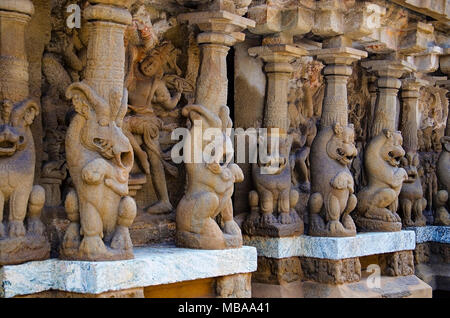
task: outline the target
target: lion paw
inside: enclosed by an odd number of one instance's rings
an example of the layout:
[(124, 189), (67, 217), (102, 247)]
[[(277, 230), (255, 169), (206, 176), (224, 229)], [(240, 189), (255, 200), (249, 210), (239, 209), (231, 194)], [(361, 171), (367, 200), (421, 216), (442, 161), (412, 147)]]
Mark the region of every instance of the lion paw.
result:
[(8, 227), (9, 237), (11, 238), (15, 238), (24, 237), (26, 233), (26, 230), (24, 225), (22, 221), (10, 221)]
[(224, 233), (232, 235), (241, 235), (241, 231), (237, 223), (233, 220), (225, 222), (223, 232), (224, 230)]
[(111, 243), (111, 247), (114, 249), (123, 250), (129, 250), (133, 247), (128, 228), (122, 226), (118, 226), (115, 233)]
[(344, 226), (338, 221), (330, 221), (328, 224), (327, 228), (329, 233), (334, 235), (338, 234), (346, 232), (345, 231)]
[(272, 224), (277, 222), (276, 218), (274, 217), (272, 213), (265, 213), (264, 215), (263, 213), (262, 219), (262, 223), (267, 224)]
[(100, 237), (100, 236), (95, 235), (97, 236), (84, 236), (84, 237), (80, 245), (80, 252), (81, 254), (93, 259), (105, 257), (108, 253), (107, 249), (103, 241)]
[(44, 224), (42, 222), (39, 218), (30, 218), (28, 222), (28, 232), (34, 235), (41, 236), (44, 234), (45, 228)]
[(283, 224), (290, 224), (292, 223), (292, 219), (289, 213), (280, 213), (280, 223)]
[(80, 244), (80, 228), (78, 223), (71, 223), (68, 227), (65, 233), (63, 243), (63, 248), (65, 249), (78, 248)]

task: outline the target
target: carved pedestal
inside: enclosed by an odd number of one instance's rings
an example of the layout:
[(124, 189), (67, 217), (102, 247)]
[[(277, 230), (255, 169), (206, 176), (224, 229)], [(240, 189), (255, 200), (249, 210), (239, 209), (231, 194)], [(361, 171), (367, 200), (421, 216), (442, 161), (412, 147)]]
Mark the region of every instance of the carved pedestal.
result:
[(411, 230), (392, 233), (369, 233), (359, 234), (355, 237), (339, 238), (320, 238), (302, 235), (298, 237), (282, 238), (252, 237), (244, 236), (244, 244), (257, 247), (258, 255), (258, 269), (252, 276), (252, 287), (253, 297), (291, 297), (296, 298), (339, 297), (431, 297), (431, 287), (414, 275), (413, 251), (415, 247), (414, 234)]

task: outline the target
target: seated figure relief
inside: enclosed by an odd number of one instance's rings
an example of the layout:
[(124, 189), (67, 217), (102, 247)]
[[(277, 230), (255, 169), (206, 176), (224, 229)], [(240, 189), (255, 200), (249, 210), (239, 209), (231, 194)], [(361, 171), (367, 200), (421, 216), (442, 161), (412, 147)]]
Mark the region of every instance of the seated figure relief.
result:
[(356, 236), (356, 227), (350, 214), (355, 208), (357, 203), (357, 199), (354, 193), (354, 184), (353, 177), (350, 172), (349, 166), (358, 153), (354, 143), (354, 130), (351, 124), (347, 127), (343, 127), (338, 122), (331, 127), (322, 128), (319, 132), (312, 145), (310, 157), (311, 163), (311, 176), (312, 180), (311, 189), (311, 195), (308, 202), (309, 216), (309, 235), (314, 236), (347, 237), (346, 236)]
[(393, 132), (384, 128), (382, 133), (372, 139), (368, 144), (365, 151), (364, 165), (367, 173), (368, 185), (361, 190), (358, 194), (358, 203), (355, 221), (359, 230), (368, 232), (387, 231), (400, 231), (402, 226), (401, 219), (397, 212), (399, 202), (398, 198), (404, 181), (408, 180), (408, 174), (403, 168), (399, 167), (401, 158), (406, 154), (402, 146), (402, 136), (400, 132)]
[(40, 218), (45, 201), (45, 191), (40, 185), (33, 185), (36, 157), (34, 142), (30, 127), (39, 112), (38, 104), (30, 99), (17, 103), (4, 99), (0, 104), (0, 265), (15, 264), (27, 261), (44, 259), (49, 257), (50, 251), (50, 245), (45, 235), (45, 227)]

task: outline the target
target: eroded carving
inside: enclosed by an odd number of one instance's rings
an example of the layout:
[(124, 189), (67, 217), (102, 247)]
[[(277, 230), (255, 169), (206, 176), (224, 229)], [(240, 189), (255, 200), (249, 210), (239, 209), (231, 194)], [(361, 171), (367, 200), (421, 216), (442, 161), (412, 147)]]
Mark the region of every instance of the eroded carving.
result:
[(127, 106), (127, 95), (125, 90), (121, 104), (116, 103), (121, 94), (115, 90), (111, 90), (109, 103), (96, 93), (94, 89), (84, 82), (80, 82), (71, 85), (67, 92), (67, 98), (72, 100), (76, 113), (69, 127), (66, 138), (66, 148), (68, 168), (73, 180), (75, 189), (68, 193), (65, 203), (66, 210), (68, 217), (71, 222), (66, 232), (61, 250), (61, 258), (69, 259), (100, 260), (112, 260), (133, 258), (132, 244), (128, 228), (130, 227), (136, 215), (136, 206), (134, 200), (128, 196), (128, 176), (133, 164), (133, 153), (130, 143), (120, 129)]
[(45, 191), (40, 185), (33, 185), (36, 156), (33, 138), (30, 127), (39, 112), (39, 106), (31, 98), (16, 104), (7, 99), (0, 102), (0, 110), (0, 265), (15, 264), (31, 260), (37, 260), (49, 258), (50, 246), (45, 235), (45, 227), (40, 218), (45, 199)]
[[(202, 249), (215, 249), (236, 248), (242, 246), (242, 235), (239, 227), (233, 218), (233, 209), (231, 197), (234, 190), (234, 183), (243, 181), (243, 173), (239, 166), (230, 162), (233, 154), (233, 150), (229, 133), (232, 126), (232, 122), (229, 116), (229, 109), (225, 106), (221, 107), (218, 115), (202, 105), (190, 105), (184, 107), (182, 112), (184, 116), (189, 117), (192, 124), (190, 137), (184, 141), (184, 149), (191, 149), (191, 153), (195, 153), (194, 146), (202, 145), (201, 151), (208, 144), (201, 138), (201, 132), (194, 134), (194, 120), (202, 120), (202, 131), (208, 128), (218, 128), (222, 130), (221, 136), (216, 136), (214, 142), (224, 148), (223, 155), (225, 162), (221, 163), (222, 157), (214, 156), (211, 163), (186, 163), (187, 179), (187, 185), (186, 192), (178, 205), (176, 213), (176, 221), (177, 225), (176, 242), (178, 246), (183, 247)], [(221, 219), (221, 226), (216, 222), (215, 218), (220, 215)]]
[(368, 185), (361, 190), (358, 194), (358, 202), (355, 220), (359, 230), (364, 231), (400, 231), (402, 226), (400, 217), (397, 213), (398, 203), (398, 198), (403, 182), (408, 179), (408, 175), (405, 169), (399, 167), (400, 160), (406, 154), (402, 147), (402, 137), (400, 132), (393, 132), (384, 128), (382, 133), (372, 139), (366, 147), (364, 164), (368, 178)]
[(358, 153), (354, 143), (354, 129), (352, 124), (347, 127), (342, 127), (338, 122), (331, 127), (325, 127), (320, 130), (312, 145), (310, 157), (311, 163), (311, 174), (312, 180), (311, 195), (309, 199), (308, 205), (310, 217), (309, 227), (309, 235), (316, 236), (356, 236), (356, 228), (350, 213), (355, 209), (357, 202), (356, 196), (354, 194), (354, 182), (348, 166)]

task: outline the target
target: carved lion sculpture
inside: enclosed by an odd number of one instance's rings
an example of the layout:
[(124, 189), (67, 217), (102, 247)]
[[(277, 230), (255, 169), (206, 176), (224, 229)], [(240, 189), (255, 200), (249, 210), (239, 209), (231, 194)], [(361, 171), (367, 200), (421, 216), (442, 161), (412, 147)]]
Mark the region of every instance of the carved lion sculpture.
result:
[(441, 142), (443, 146), (442, 151), (438, 160), (437, 167), (437, 173), (440, 186), (442, 190), (438, 191), (436, 198), (437, 207), (435, 220), (435, 224), (449, 226), (450, 224), (450, 216), (449, 211), (450, 205), (448, 199), (450, 188), (450, 136), (445, 136), (441, 138)]
[(408, 178), (404, 182), (399, 196), (400, 206), (403, 215), (402, 219), (404, 226), (426, 226), (426, 219), (423, 214), (423, 210), (426, 208), (427, 200), (423, 196), (423, 191), (420, 177), (418, 172), (419, 156), (416, 152), (408, 152), (401, 160), (401, 164), (407, 173)]
[[(292, 135), (269, 137), (269, 141), (278, 137), (279, 143), (279, 148), (277, 153), (269, 153), (267, 163), (262, 163), (258, 158), (258, 163), (252, 164), (252, 172), (253, 180), (256, 190), (249, 192), (249, 201), (251, 212), (249, 216), (243, 225), (245, 232), (250, 235), (259, 235), (280, 237), (285, 236), (299, 235), (303, 234), (303, 223), (299, 217), (295, 209), (299, 196), (298, 192), (292, 188), (291, 179), (291, 170), (289, 156), (292, 143)], [(262, 135), (259, 139), (259, 147), (265, 146), (270, 147), (268, 142), (264, 142)]]
[[(214, 142), (224, 147), (223, 155), (227, 158), (224, 163), (220, 163), (222, 156), (217, 156), (210, 162), (186, 162), (187, 180), (187, 187), (186, 192), (179, 204), (176, 213), (176, 224), (177, 228), (176, 241), (178, 246), (183, 247), (201, 249), (216, 249), (237, 248), (242, 246), (242, 235), (239, 227), (233, 218), (233, 209), (231, 197), (234, 190), (234, 183), (242, 181), (244, 177), (242, 171), (238, 165), (229, 163), (232, 158), (233, 150), (230, 137), (227, 133), (227, 128), (231, 128), (231, 121), (228, 107), (224, 106), (220, 109), (219, 116), (205, 107), (200, 105), (190, 105), (184, 107), (182, 113), (185, 117), (189, 117), (192, 123), (201, 119), (203, 132), (209, 128), (217, 128), (222, 132), (216, 137)], [(200, 150), (205, 148), (206, 143), (202, 139), (202, 132), (194, 133), (195, 125), (192, 126), (190, 136), (184, 142), (184, 151), (195, 151), (194, 146), (203, 146)], [(223, 223), (221, 228), (217, 223), (215, 219), (220, 214)]]
[[(33, 138), (30, 126), (39, 112), (39, 107), (33, 100), (27, 100), (15, 104), (8, 100), (1, 102), (0, 117), (0, 265), (15, 264), (26, 261), (43, 259), (49, 257), (50, 246), (44, 235), (45, 228), (40, 219), (41, 212), (45, 201), (45, 191), (40, 185), (33, 186), (35, 166), (35, 151)], [(5, 207), (9, 206), (7, 228), (3, 221)], [(27, 217), (27, 229), (24, 222)]]
[(310, 221), (309, 228), (309, 235), (316, 236), (328, 236), (335, 237), (356, 236), (356, 228), (352, 218), (349, 214), (353, 211), (357, 204), (357, 200), (354, 194), (354, 181), (352, 176), (348, 167), (356, 156), (357, 152), (354, 141), (354, 129), (352, 124), (347, 127), (342, 127), (338, 122), (331, 127), (325, 127), (320, 130), (311, 147), (310, 161), (311, 163), (311, 194), (308, 204), (309, 208)]
[(128, 176), (133, 164), (133, 153), (130, 143), (120, 129), (127, 105), (126, 90), (120, 105), (120, 94), (112, 89), (109, 103), (102, 98), (87, 84), (83, 82), (71, 84), (67, 91), (67, 98), (72, 100), (76, 113), (72, 120), (67, 133), (66, 142), (67, 163), (75, 188), (67, 195), (65, 205), (68, 216), (71, 222), (66, 232), (61, 252), (61, 258), (84, 260), (112, 260), (133, 258), (132, 245), (129, 229), (136, 215), (136, 205), (133, 199), (128, 196)]
[(372, 139), (367, 146), (365, 153), (364, 163), (366, 172), (368, 179), (368, 185), (361, 190), (358, 194), (358, 203), (355, 221), (359, 230), (368, 232), (373, 231), (400, 231), (402, 225), (400, 216), (396, 213), (398, 206), (398, 197), (402, 187), (403, 182), (408, 179), (408, 175), (405, 169), (399, 167), (400, 161), (405, 154), (402, 144), (403, 140), (400, 132), (394, 132), (384, 129), (381, 133)]

